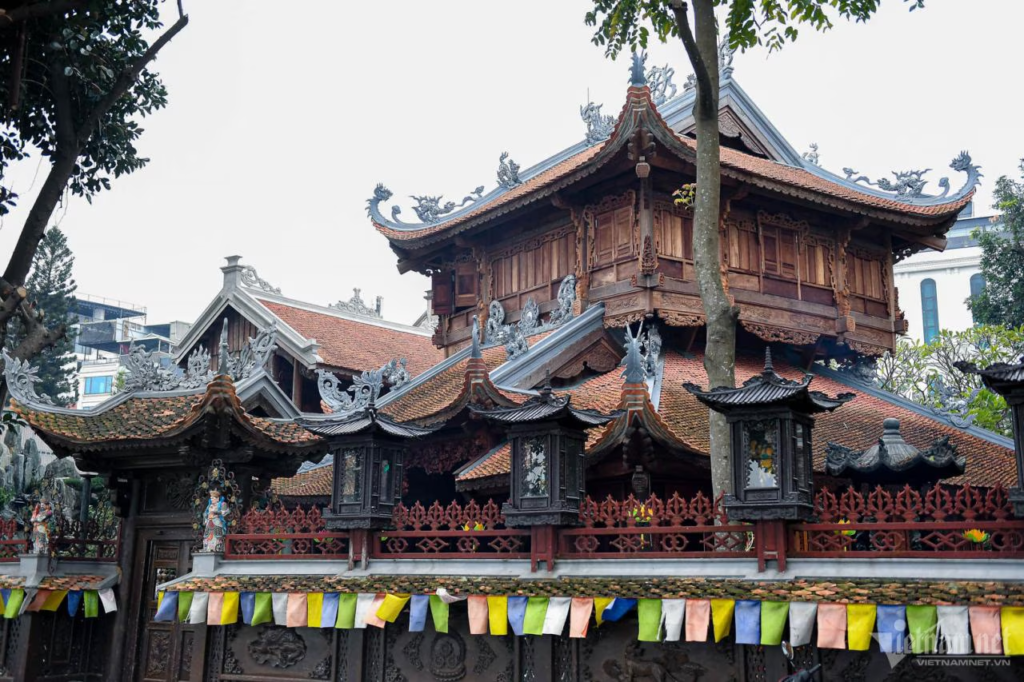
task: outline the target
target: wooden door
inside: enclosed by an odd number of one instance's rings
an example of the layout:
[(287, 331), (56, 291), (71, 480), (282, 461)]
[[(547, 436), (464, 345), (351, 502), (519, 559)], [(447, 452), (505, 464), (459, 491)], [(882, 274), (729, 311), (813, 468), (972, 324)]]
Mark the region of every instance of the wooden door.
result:
[(138, 682), (179, 682), (189, 680), (194, 632), (194, 627), (176, 622), (153, 622), (157, 607), (156, 585), (186, 574), (191, 570), (191, 537), (183, 538), (184, 533), (174, 533), (166, 532), (164, 537), (141, 533), (138, 541), (136, 567), (142, 569), (136, 573), (136, 580), (141, 582), (139, 620), (136, 625), (138, 634), (134, 679)]

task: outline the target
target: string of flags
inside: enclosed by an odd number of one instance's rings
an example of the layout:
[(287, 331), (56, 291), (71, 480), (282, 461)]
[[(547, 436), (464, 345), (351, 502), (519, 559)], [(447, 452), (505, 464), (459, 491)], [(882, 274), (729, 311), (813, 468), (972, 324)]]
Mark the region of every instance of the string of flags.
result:
[(429, 616), (435, 632), (448, 633), (450, 605), (465, 601), (471, 635), (564, 635), (567, 626), (571, 638), (586, 638), (591, 625), (619, 621), (636, 610), (639, 642), (707, 642), (710, 635), (716, 643), (734, 634), (738, 645), (779, 645), (784, 639), (796, 647), (810, 644), (817, 630), (816, 645), (821, 648), (867, 651), (875, 638), (882, 653), (1024, 655), (1024, 606), (957, 606), (824, 603), (718, 599), (685, 599), (589, 597), (457, 596), (440, 587), (435, 594), (403, 594), (381, 593), (159, 592), (155, 621), (218, 625), (241, 623), (248, 625), (273, 624), (289, 627), (356, 629), (387, 626), (409, 607), (409, 631), (424, 631)]
[(18, 588), (14, 589), (0, 589), (0, 616), (7, 619), (13, 619), (27, 612), (57, 612), (65, 602), (68, 615), (74, 618), (84, 603), (84, 618), (94, 618), (99, 616), (101, 605), (104, 613), (111, 613), (117, 611), (116, 597), (112, 588), (96, 590), (53, 590), (47, 589)]

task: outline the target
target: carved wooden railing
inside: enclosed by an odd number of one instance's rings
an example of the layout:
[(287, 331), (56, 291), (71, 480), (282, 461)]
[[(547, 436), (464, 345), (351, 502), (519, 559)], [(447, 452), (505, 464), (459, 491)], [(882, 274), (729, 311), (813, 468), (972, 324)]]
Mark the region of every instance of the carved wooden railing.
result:
[(907, 485), (895, 493), (878, 486), (866, 495), (850, 487), (837, 495), (826, 487), (815, 495), (814, 522), (791, 525), (788, 553), (790, 557), (824, 557), (847, 558), (872, 557), (1024, 558), (1024, 519), (1015, 519), (1007, 491), (1002, 486), (981, 490), (970, 486), (954, 487), (938, 485), (920, 492)]
[(530, 558), (530, 529), (506, 529), (500, 508), (492, 499), (482, 506), (473, 500), (463, 506), (454, 501), (443, 507), (436, 501), (427, 508), (417, 502), (410, 509), (400, 504), (395, 510), (393, 517), (393, 528), (374, 533), (372, 555), (379, 558), (455, 558), (459, 559), (490, 558)]
[(713, 501), (699, 491), (692, 499), (687, 500), (676, 493), (665, 501), (653, 494), (645, 500), (639, 500), (631, 495), (622, 501), (609, 497), (599, 502), (587, 496), (581, 508), (581, 527), (557, 529), (558, 557), (563, 558), (711, 558), (754, 557), (754, 526), (729, 523), (724, 511), (721, 495)]
[(64, 559), (78, 559), (109, 562), (116, 562), (119, 556), (121, 523), (119, 518), (113, 515), (112, 512), (100, 518), (91, 518), (83, 525), (78, 519), (70, 520), (59, 515), (51, 533), (51, 555)]
[(313, 506), (308, 509), (299, 506), (290, 510), (280, 506), (267, 509), (251, 509), (242, 516), (233, 531), (225, 537), (225, 559), (349, 559), (349, 533), (345, 531), (327, 531), (319, 507)]
[(28, 552), (29, 542), (24, 533), (19, 529), (17, 519), (12, 518), (10, 519), (0, 519), (0, 562), (15, 562), (19, 561), (19, 555)]

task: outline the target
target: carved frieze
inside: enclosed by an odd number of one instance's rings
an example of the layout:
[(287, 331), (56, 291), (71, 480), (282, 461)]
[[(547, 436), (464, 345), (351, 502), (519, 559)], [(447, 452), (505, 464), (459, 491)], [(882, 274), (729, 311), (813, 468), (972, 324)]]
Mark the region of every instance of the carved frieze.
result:
[(698, 327), (703, 326), (706, 322), (705, 316), (701, 314), (674, 311), (659, 309), (658, 314), (660, 319), (670, 326), (681, 327)]
[(630, 312), (615, 315), (607, 315), (604, 317), (603, 324), (605, 328), (620, 328), (644, 319), (646, 315), (646, 311), (642, 310)]
[(297, 633), (294, 629), (284, 627), (264, 625), (260, 630), (257, 637), (248, 644), (248, 654), (258, 665), (281, 669), (287, 669), (301, 662), (305, 657), (307, 648), (306, 643)]
[(820, 335), (816, 333), (776, 327), (772, 325), (755, 323), (747, 321), (741, 321), (743, 328), (747, 331), (755, 335), (762, 340), (769, 342), (779, 342), (797, 345), (810, 345), (816, 343)]

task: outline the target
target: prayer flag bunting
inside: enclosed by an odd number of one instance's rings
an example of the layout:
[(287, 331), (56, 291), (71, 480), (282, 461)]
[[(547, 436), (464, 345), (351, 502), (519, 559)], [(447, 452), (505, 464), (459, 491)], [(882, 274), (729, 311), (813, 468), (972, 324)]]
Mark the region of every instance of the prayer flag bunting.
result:
[(965, 655), (971, 653), (971, 647), (969, 629), (968, 606), (937, 606), (937, 621), (938, 637), (942, 642), (945, 653), (949, 655)]
[(0, 614), (5, 613), (6, 604), (9, 598), (12, 590), (8, 588), (4, 588), (0, 590)]
[(49, 595), (40, 610), (53, 612), (57, 611), (67, 594), (68, 590), (54, 590)]
[(711, 610), (714, 634), (714, 640), (717, 644), (730, 634), (735, 607), (735, 601), (730, 599), (711, 599)]
[(359, 593), (356, 598), (355, 620), (354, 627), (357, 629), (365, 629), (367, 626), (367, 616), (376, 598), (376, 594), (372, 593)]
[(339, 595), (338, 613), (334, 628), (345, 629), (351, 629), (355, 627), (357, 601), (358, 595), (350, 593)]
[(906, 629), (906, 608), (901, 605), (877, 605), (877, 625), (879, 648), (882, 653), (904, 653), (905, 649)]
[(1007, 656), (1019, 656), (1024, 655), (1024, 607), (1003, 606), (1001, 610), (1001, 627), (1003, 654)]
[(409, 628), (410, 632), (422, 632), (425, 628), (429, 599), (428, 595), (419, 594), (411, 596), (410, 613), (410, 621)]
[(410, 594), (386, 594), (383, 598), (382, 602), (376, 613), (377, 617), (386, 622), (393, 624), (399, 615), (411, 598)]
[(577, 598), (571, 599), (570, 622), (570, 632), (569, 636), (572, 638), (586, 638), (589, 628), (589, 623), (591, 615), (594, 611), (594, 599), (590, 598)]
[[(69, 616), (74, 617), (77, 613), (82, 601), (82, 592), (78, 590), (75, 590), (68, 593), (67, 607)], [(4, 613), (1, 606), (0, 608), (0, 614)], [(190, 596), (192, 593), (184, 593)], [(179, 598), (179, 606), (181, 602), (181, 598)], [(180, 605), (179, 607), (179, 613), (180, 611)]]
[(228, 625), (237, 623), (239, 608), (239, 592), (226, 592), (223, 596), (221, 618), (220, 625)]
[(487, 596), (487, 603), (490, 635), (506, 635), (508, 631), (509, 618), (508, 617), (508, 604), (507, 597), (503, 596)]
[(470, 634), (477, 635), (483, 635), (487, 634), (488, 626), (488, 597), (481, 595), (476, 595), (468, 597), (467, 608)]
[(760, 645), (761, 635), (760, 629), (761, 609), (761, 602), (752, 600), (741, 600), (736, 602), (735, 609), (736, 631), (736, 643)]
[(308, 598), (306, 593), (288, 593), (286, 620), (286, 627), (306, 627), (308, 624)]
[(274, 619), (274, 624), (286, 627), (288, 618), (288, 605), (289, 597), (288, 593), (272, 593), (272, 608)]
[(936, 637), (937, 615), (936, 607), (927, 605), (911, 605), (906, 607), (907, 622), (913, 654), (936, 653)]
[(996, 606), (970, 606), (968, 610), (970, 627), (972, 635), (975, 654), (996, 655), (1003, 655), (1000, 608)]
[(687, 599), (685, 610), (686, 632), (686, 641), (693, 641), (706, 642), (707, 640), (710, 620), (710, 601), (706, 599)]
[(792, 602), (789, 609), (790, 643), (794, 646), (802, 646), (810, 644), (817, 611), (817, 603)]
[[(206, 618), (208, 610), (209, 593), (203, 592), (194, 593), (187, 621), (191, 624), (201, 624), (206, 623)], [(86, 591), (84, 603), (86, 616), (89, 617), (91, 608), (93, 612), (93, 617), (98, 613), (98, 595), (93, 591)]]
[(443, 601), (441, 597), (435, 594), (429, 596), (429, 604), (434, 626), (436, 632), (441, 633), (447, 633), (449, 622), (449, 603)]
[(375, 595), (365, 616), (366, 624), (378, 628), (385, 628), (386, 622), (377, 615), (384, 602), (387, 594), (379, 593)]
[(239, 599), (239, 605), (242, 616), (242, 622), (247, 625), (252, 625), (252, 622), (255, 610), (256, 593), (252, 592), (241, 592)]
[(252, 617), (252, 625), (255, 626), (261, 624), (274, 622), (272, 594), (265, 592), (261, 592), (254, 595), (254, 609)]
[(662, 611), (662, 601), (659, 599), (640, 599), (638, 603), (638, 617), (639, 625), (638, 640), (646, 642), (656, 642), (660, 641), (660, 635)]
[(876, 604), (848, 604), (847, 610), (848, 649), (855, 651), (865, 651), (869, 650), (876, 619)]
[(630, 611), (636, 607), (637, 603), (637, 599), (627, 598), (615, 598), (606, 608), (603, 613), (602, 620), (606, 622), (614, 622), (618, 621)]
[(210, 625), (221, 625), (221, 617), (223, 606), (223, 602), (224, 592), (213, 592), (209, 593), (206, 623)]
[(604, 621), (603, 614), (605, 610), (614, 600), (614, 598), (602, 597), (597, 597), (593, 599), (593, 610), (596, 622), (599, 627)]
[(818, 605), (817, 614), (818, 637), (817, 644), (818, 648), (846, 649), (846, 629), (847, 625), (846, 604), (823, 603)]
[(159, 602), (157, 610), (153, 621), (162, 622), (173, 622), (177, 619), (178, 592), (171, 592), (166, 594), (162, 594), (162, 598)]
[(323, 598), (320, 628), (332, 628), (336, 625), (339, 607), (339, 593), (325, 593)]
[(664, 636), (664, 641), (679, 641), (681, 637), (685, 611), (686, 599), (663, 599), (661, 613), (661, 626)]
[(112, 613), (117, 611), (116, 597), (112, 588), (106, 588), (98, 591), (98, 596), (105, 613)]
[(323, 592), (313, 592), (307, 594), (307, 626), (313, 628), (317, 628), (321, 627), (323, 610)]
[(508, 619), (514, 634), (520, 636), (524, 634), (524, 622), (526, 613), (528, 597), (515, 596), (507, 598)]
[(760, 644), (774, 646), (780, 645), (783, 639), (785, 627), (790, 605), (786, 602), (765, 601), (761, 603), (760, 620), (761, 635)]
[(551, 597), (548, 602), (548, 606), (543, 625), (542, 634), (561, 635), (564, 629), (571, 603), (571, 598), (565, 597)]
[(446, 588), (441, 587), (436, 590), (436, 595), (445, 603), (450, 605), (467, 599), (467, 596), (461, 596), (451, 595)]
[(49, 590), (41, 589), (36, 591), (33, 597), (32, 597), (26, 610), (29, 612), (36, 612), (40, 611), (52, 592)]
[(539, 635), (543, 634), (543, 627), (549, 601), (548, 597), (528, 597), (523, 626), (523, 633), (531, 635)]

